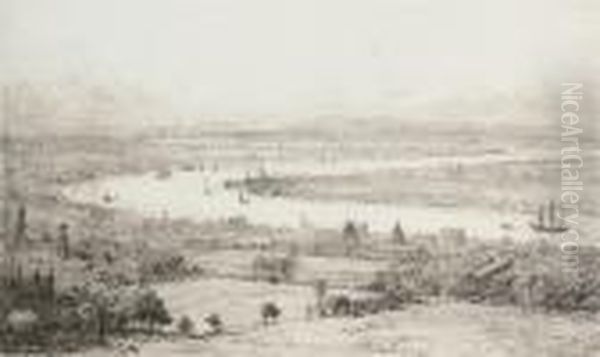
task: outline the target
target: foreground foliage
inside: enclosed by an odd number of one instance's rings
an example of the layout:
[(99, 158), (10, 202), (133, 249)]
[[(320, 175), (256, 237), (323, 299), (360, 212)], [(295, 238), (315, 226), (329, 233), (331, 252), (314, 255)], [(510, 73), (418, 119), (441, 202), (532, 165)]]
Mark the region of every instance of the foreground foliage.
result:
[(124, 337), (135, 334), (153, 335), (161, 332), (162, 327), (171, 323), (172, 319), (161, 298), (152, 290), (140, 287), (117, 288), (98, 283), (88, 283), (57, 293), (53, 299), (44, 301), (26, 308), (17, 308), (15, 304), (6, 304), (6, 300), (20, 292), (8, 291), (1, 296), (4, 302), (0, 317), (0, 347), (4, 350), (75, 350), (88, 346), (106, 343), (110, 337)]

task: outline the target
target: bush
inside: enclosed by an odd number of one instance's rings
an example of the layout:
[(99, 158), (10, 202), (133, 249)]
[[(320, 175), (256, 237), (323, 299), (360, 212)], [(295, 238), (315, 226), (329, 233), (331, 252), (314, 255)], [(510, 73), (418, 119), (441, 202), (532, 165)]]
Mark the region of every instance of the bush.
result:
[(217, 314), (213, 313), (206, 317), (204, 321), (210, 326), (212, 335), (213, 334), (219, 334), (223, 331), (224, 327), (224, 324), (219, 314)]
[(120, 337), (139, 332), (140, 325), (145, 333), (157, 333), (157, 327), (171, 323), (171, 318), (162, 299), (153, 290), (141, 290), (137, 288), (117, 288), (100, 283), (91, 282), (57, 293), (53, 302), (40, 307), (24, 308), (15, 309), (16, 303), (10, 302), (11, 309), (0, 308), (0, 351), (43, 349), (53, 346), (61, 350), (75, 350), (90, 346), (105, 343), (112, 335)]
[[(600, 268), (600, 249), (593, 247), (587, 247), (580, 249), (578, 271), (572, 274), (565, 274), (562, 265), (563, 258), (559, 245), (553, 245), (543, 241), (539, 241), (513, 247), (510, 253), (502, 252), (489, 246), (486, 251), (492, 251), (496, 258), (480, 267), (474, 267), (462, 262), (461, 267), (462, 276), (450, 290), (450, 294), (456, 297), (478, 302), (485, 302), (497, 304), (515, 304), (550, 311), (570, 312), (583, 310), (590, 311), (600, 311), (600, 299), (596, 298), (600, 290), (600, 278), (595, 274)], [(509, 259), (514, 262), (508, 267), (489, 276), (480, 277), (472, 272), (485, 271), (485, 265), (491, 266), (504, 259)], [(469, 254), (464, 259), (473, 261), (474, 254)]]
[(266, 302), (268, 303), (263, 304), (261, 308), (261, 316), (265, 325), (269, 324), (271, 322), (275, 322), (280, 316), (282, 312), (280, 308), (274, 303), (270, 302)]
[(133, 318), (143, 324), (146, 324), (148, 332), (152, 333), (156, 332), (155, 330), (156, 326), (163, 326), (171, 323), (172, 319), (168, 312), (162, 299), (152, 290), (147, 290), (137, 297)]
[(195, 326), (192, 320), (187, 315), (183, 315), (179, 320), (177, 324), (177, 329), (179, 333), (185, 336), (189, 336), (194, 332)]

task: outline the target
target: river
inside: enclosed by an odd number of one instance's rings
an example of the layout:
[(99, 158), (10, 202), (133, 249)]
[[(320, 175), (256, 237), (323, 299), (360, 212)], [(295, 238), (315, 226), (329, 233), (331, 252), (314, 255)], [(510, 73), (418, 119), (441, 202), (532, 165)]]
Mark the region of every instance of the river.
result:
[[(367, 203), (345, 200), (310, 200), (292, 197), (267, 197), (247, 194), (246, 198), (241, 201), (239, 191), (225, 188), (225, 181), (243, 179), (248, 173), (248, 167), (220, 167), (218, 171), (212, 169), (187, 171), (174, 169), (169, 177), (160, 177), (155, 173), (109, 177), (93, 181), (80, 183), (66, 188), (63, 193), (69, 199), (76, 202), (98, 205), (113, 209), (133, 211), (148, 217), (182, 218), (197, 221), (216, 221), (242, 217), (250, 223), (279, 228), (294, 228), (307, 227), (340, 229), (347, 220), (365, 223), (371, 232), (389, 232), (398, 220), (407, 233), (435, 233), (446, 228), (463, 229), (467, 235), (489, 239), (510, 236), (520, 239), (531, 237), (533, 233), (528, 226), (529, 217), (518, 214), (505, 214), (490, 210), (465, 207), (431, 207), (376, 203)], [(480, 156), (424, 158), (420, 160), (373, 162), (348, 162), (335, 166), (310, 163), (299, 163), (269, 167), (269, 173), (276, 176), (318, 174), (336, 174), (395, 168), (428, 169), (442, 165), (476, 165), (482, 162), (496, 161), (501, 162), (527, 159), (504, 154), (484, 154)]]

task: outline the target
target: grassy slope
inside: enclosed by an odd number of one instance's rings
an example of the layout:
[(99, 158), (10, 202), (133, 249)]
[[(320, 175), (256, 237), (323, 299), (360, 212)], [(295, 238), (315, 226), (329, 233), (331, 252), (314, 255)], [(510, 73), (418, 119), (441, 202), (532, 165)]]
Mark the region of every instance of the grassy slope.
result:
[[(595, 320), (579, 320), (574, 317), (539, 315), (534, 313), (526, 314), (511, 308), (495, 308), (463, 304), (443, 304), (431, 306), (415, 306), (403, 311), (371, 316), (360, 319), (332, 319), (307, 321), (299, 320), (284, 321), (275, 326), (250, 329), (246, 334), (225, 336), (208, 341), (153, 342), (142, 347), (141, 355), (150, 357), (159, 356), (204, 356), (306, 357), (320, 356), (333, 357), (362, 357), (385, 356), (420, 357), (584, 357), (598, 356), (600, 328)], [(97, 351), (88, 355), (96, 357), (101, 352)]]

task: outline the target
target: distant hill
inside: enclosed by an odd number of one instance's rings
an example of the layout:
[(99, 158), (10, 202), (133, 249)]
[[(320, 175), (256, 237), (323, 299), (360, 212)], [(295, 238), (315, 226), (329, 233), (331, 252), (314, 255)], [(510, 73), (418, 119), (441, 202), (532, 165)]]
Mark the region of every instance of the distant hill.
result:
[(2, 120), (3, 129), (15, 135), (66, 134), (111, 134), (118, 135), (149, 126), (168, 115), (169, 111), (166, 104), (158, 98), (134, 86), (119, 84), (110, 85), (102, 84), (87, 84), (75, 81), (64, 81), (66, 82), (18, 83), (4, 88)]

